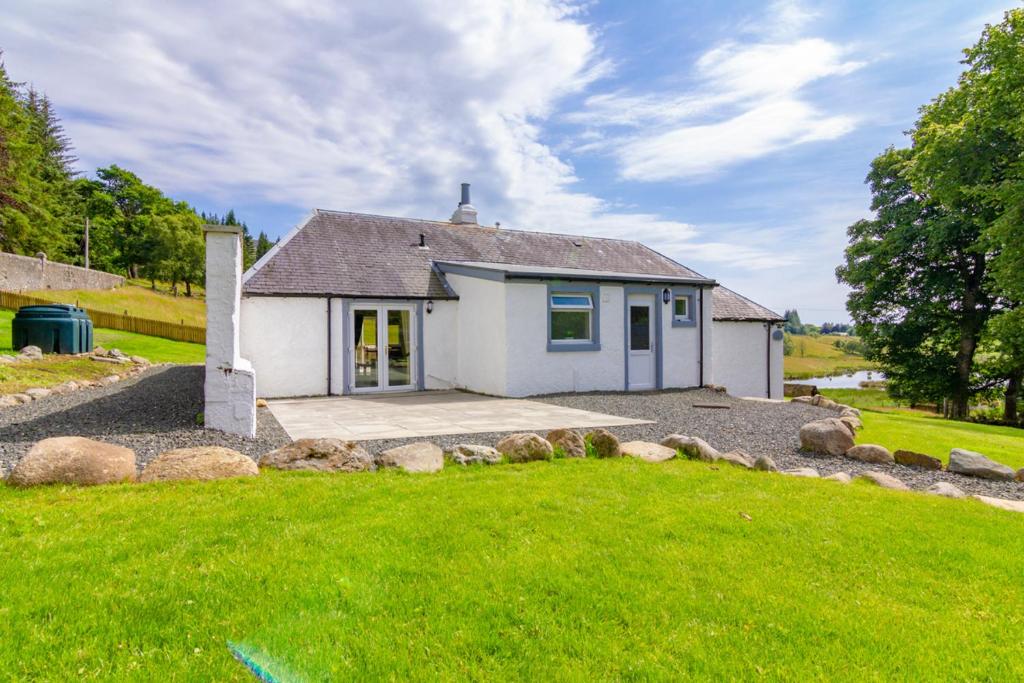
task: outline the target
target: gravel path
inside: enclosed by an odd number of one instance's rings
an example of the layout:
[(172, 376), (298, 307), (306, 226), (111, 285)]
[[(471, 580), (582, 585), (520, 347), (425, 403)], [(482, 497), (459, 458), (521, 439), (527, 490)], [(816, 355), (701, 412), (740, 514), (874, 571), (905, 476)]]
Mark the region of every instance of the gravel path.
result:
[(161, 452), (175, 448), (208, 445), (219, 445), (233, 448), (255, 458), (288, 442), (288, 437), (267, 409), (258, 410), (257, 438), (247, 439), (201, 428), (195, 419), (203, 409), (203, 389), (204, 369), (200, 366), (161, 366), (152, 368), (134, 378), (106, 387), (81, 390), (62, 395), (51, 396), (26, 404), (0, 409), (0, 469), (6, 472), (26, 453), (35, 441), (52, 436), (82, 436), (129, 447), (135, 449), (140, 467)]
[[(153, 368), (135, 378), (107, 387), (83, 390), (0, 410), (0, 469), (8, 471), (35, 441), (52, 436), (79, 435), (128, 446), (135, 450), (141, 467), (163, 450), (200, 445), (224, 445), (255, 458), (290, 441), (268, 409), (258, 409), (257, 438), (247, 439), (203, 429), (195, 423), (202, 408), (203, 367), (197, 366), (168, 366)], [(927, 471), (896, 465), (869, 465), (842, 457), (804, 455), (799, 451), (799, 429), (803, 424), (836, 413), (806, 404), (741, 400), (706, 389), (641, 393), (597, 393), (550, 395), (533, 400), (580, 409), (656, 421), (652, 424), (610, 428), (622, 440), (659, 441), (670, 432), (701, 437), (722, 452), (739, 448), (753, 455), (770, 455), (781, 469), (812, 466), (824, 476), (841, 471), (854, 475), (872, 469), (889, 473), (916, 489), (923, 489), (938, 481), (948, 481), (969, 493), (1024, 500), (1024, 483), (995, 482), (944, 472)], [(427, 437), (444, 447), (460, 443), (494, 444), (507, 432)], [(418, 439), (397, 439), (361, 442), (372, 453)], [(699, 404), (724, 406), (728, 408), (701, 408)]]

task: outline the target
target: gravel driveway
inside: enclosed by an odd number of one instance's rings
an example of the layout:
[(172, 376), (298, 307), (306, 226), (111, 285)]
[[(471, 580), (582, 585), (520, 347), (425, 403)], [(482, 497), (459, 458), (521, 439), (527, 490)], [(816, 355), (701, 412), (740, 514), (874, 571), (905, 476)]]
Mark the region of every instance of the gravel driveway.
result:
[(174, 448), (207, 445), (219, 445), (233, 448), (255, 458), (288, 442), (288, 437), (266, 409), (258, 410), (257, 438), (247, 439), (201, 428), (195, 419), (203, 409), (203, 366), (161, 366), (152, 368), (134, 378), (106, 387), (81, 390), (67, 394), (51, 396), (29, 403), (0, 410), (0, 466), (6, 473), (36, 440), (56, 436), (82, 436), (126, 446), (135, 450), (141, 466), (161, 452)]
[[(51, 436), (78, 435), (124, 445), (136, 450), (140, 467), (161, 452), (174, 448), (204, 445), (224, 445), (255, 458), (290, 441), (268, 409), (258, 409), (257, 438), (247, 439), (200, 428), (195, 419), (202, 410), (203, 367), (199, 366), (167, 366), (150, 369), (136, 378), (107, 387), (84, 390), (0, 410), (0, 467), (7, 472), (35, 441)], [(754, 455), (769, 454), (781, 469), (812, 466), (824, 476), (841, 471), (855, 474), (871, 469), (887, 472), (920, 490), (938, 481), (948, 481), (968, 492), (1024, 501), (1024, 483), (995, 482), (943, 472), (926, 471), (897, 465), (869, 465), (841, 457), (815, 456), (800, 453), (798, 431), (807, 422), (836, 413), (802, 403), (776, 403), (738, 399), (706, 389), (638, 393), (610, 392), (541, 396), (532, 400), (607, 414), (656, 421), (650, 424), (610, 428), (622, 440), (658, 441), (672, 432), (701, 437), (721, 451), (740, 449)], [(429, 437), (443, 447), (463, 443), (494, 444), (504, 433), (481, 433)], [(361, 442), (371, 453), (409, 442), (412, 438)]]

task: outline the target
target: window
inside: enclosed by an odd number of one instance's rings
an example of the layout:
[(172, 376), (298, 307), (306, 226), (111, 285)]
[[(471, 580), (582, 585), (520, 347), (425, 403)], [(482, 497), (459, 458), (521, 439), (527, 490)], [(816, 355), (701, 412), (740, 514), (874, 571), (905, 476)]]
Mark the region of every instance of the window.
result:
[(688, 321), (691, 319), (690, 312), (690, 296), (676, 296), (674, 299), (674, 310), (673, 312), (675, 321)]
[(591, 294), (575, 293), (551, 294), (550, 301), (550, 342), (555, 343), (588, 342), (592, 341), (592, 326), (593, 300)]

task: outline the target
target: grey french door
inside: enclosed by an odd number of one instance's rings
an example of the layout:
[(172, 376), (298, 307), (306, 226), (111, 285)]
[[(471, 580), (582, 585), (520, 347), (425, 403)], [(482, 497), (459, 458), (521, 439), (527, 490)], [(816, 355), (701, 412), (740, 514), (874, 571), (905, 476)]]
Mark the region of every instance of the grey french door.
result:
[(414, 318), (415, 310), (412, 305), (370, 304), (354, 304), (350, 310), (350, 336), (349, 344), (350, 390), (354, 392), (367, 392), (415, 389), (415, 372), (416, 346)]

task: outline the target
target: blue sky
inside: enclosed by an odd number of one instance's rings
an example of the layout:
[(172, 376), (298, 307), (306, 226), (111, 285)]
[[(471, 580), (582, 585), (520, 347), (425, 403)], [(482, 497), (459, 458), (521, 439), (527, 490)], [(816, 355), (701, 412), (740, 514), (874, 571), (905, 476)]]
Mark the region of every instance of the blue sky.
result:
[(280, 236), (313, 207), (446, 219), (458, 200), (458, 182), (470, 181), (482, 224), (638, 239), (776, 310), (797, 307), (805, 321), (846, 320), (844, 289), (834, 281), (849, 223), (869, 215), (864, 177), (871, 159), (888, 145), (903, 145), (919, 106), (955, 82), (962, 49), (976, 41), (986, 22), (997, 22), (1013, 2), (870, 1), (830, 2), (587, 2), (432, 0), (408, 2), (301, 0), (216, 7), (200, 2), (41, 3), (17, 0), (7, 3), (0, 41), (9, 72), (51, 95), (75, 144), (83, 173), (115, 162), (205, 211), (234, 210), (254, 228)]

